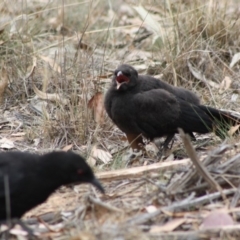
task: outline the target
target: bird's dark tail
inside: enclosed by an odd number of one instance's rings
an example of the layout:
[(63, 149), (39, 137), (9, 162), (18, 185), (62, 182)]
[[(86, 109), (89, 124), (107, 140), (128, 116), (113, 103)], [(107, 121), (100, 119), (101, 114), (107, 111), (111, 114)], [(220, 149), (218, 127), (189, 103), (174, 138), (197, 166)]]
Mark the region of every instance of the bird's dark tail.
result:
[[(228, 135), (232, 135), (233, 134), (229, 134), (229, 130), (234, 126), (240, 125), (240, 117), (235, 116), (232, 114), (228, 112), (220, 110), (210, 107), (202, 105), (200, 105), (199, 108), (201, 108), (213, 121), (213, 130), (216, 134), (218, 136), (223, 139)], [(239, 133), (240, 131), (238, 130), (232, 132), (236, 133)]]

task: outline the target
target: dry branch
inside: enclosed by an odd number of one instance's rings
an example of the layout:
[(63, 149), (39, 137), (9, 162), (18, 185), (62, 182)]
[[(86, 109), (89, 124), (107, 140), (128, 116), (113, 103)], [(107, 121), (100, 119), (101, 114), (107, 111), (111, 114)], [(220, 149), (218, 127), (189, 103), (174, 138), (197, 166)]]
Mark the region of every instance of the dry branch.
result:
[(150, 165), (125, 169), (102, 172), (96, 174), (99, 179), (104, 180), (116, 180), (120, 179), (133, 178), (142, 177), (143, 175), (153, 171), (161, 171), (181, 168), (187, 166), (191, 164), (191, 160), (188, 158), (180, 160), (171, 162), (162, 162)]
[(182, 129), (179, 129), (179, 132), (182, 139), (187, 152), (196, 168), (198, 171), (198, 172), (212, 188), (221, 192), (222, 192), (222, 190), (220, 186), (214, 179), (208, 171), (204, 166), (199, 160), (196, 152), (191, 143), (190, 139), (188, 135), (184, 133)]

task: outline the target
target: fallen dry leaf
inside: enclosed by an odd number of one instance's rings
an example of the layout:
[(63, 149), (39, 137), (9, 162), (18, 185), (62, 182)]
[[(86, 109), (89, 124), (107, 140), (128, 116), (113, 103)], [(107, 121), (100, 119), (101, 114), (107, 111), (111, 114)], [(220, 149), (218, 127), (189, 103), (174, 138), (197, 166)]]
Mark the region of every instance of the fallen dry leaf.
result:
[(62, 151), (66, 151), (66, 152), (70, 150), (71, 148), (72, 150), (73, 145), (71, 144), (69, 145), (68, 145), (62, 148)]
[(34, 139), (33, 140), (35, 148), (36, 147), (38, 146), (41, 140), (40, 138), (36, 138)]
[(145, 148), (146, 150), (149, 155), (152, 156), (156, 157), (159, 151), (159, 150), (155, 143), (151, 142), (147, 144), (146, 143)]
[(234, 133), (238, 130), (240, 125), (239, 124), (234, 126), (233, 126), (229, 129), (228, 134), (229, 136), (233, 136)]
[(112, 155), (108, 152), (102, 149), (99, 149), (97, 145), (94, 145), (91, 150), (91, 152), (89, 158), (88, 157), (87, 161), (91, 166), (95, 166), (97, 161), (98, 160), (102, 161), (105, 164), (109, 163), (112, 159)]
[(88, 162), (90, 166), (95, 166), (97, 161), (97, 160), (94, 156), (94, 152), (96, 151), (97, 147), (98, 146), (94, 145), (91, 150), (89, 158), (87, 159), (87, 163)]
[(1, 140), (0, 138), (0, 148), (5, 149), (13, 149), (15, 146), (13, 142), (14, 141), (10, 141), (12, 140), (6, 138), (2, 138)]
[(205, 84), (209, 84), (210, 86), (215, 88), (219, 88), (219, 84), (218, 84), (214, 82), (209, 79), (207, 79), (201, 71), (197, 69), (188, 61), (187, 64), (190, 71), (196, 79), (197, 79), (205, 83)]
[(1, 74), (0, 89), (0, 103), (4, 102), (3, 101), (4, 94), (8, 86), (8, 75), (6, 70), (3, 66)]
[[(143, 6), (139, 5), (140, 6), (134, 6), (133, 8), (139, 15), (144, 22), (145, 23), (143, 23), (146, 28), (155, 34), (155, 37), (160, 37), (163, 43), (163, 44), (167, 41), (165, 40), (166, 36), (166, 32), (164, 28), (161, 25), (154, 17), (150, 12), (146, 10)], [(169, 38), (168, 39), (169, 41)]]
[(235, 54), (234, 55), (231, 62), (229, 66), (231, 69), (240, 59), (240, 52), (239, 52)]
[(145, 207), (145, 208), (148, 213), (152, 213), (158, 210), (154, 205), (152, 205)]
[(30, 104), (33, 109), (34, 109), (38, 112), (48, 117), (47, 118), (48, 120), (50, 116), (49, 115), (46, 110), (48, 105), (48, 103), (44, 100), (41, 99), (37, 96), (35, 96), (35, 97), (31, 99)]
[(40, 98), (46, 100), (48, 100), (56, 102), (60, 102), (65, 105), (67, 105), (69, 102), (69, 100), (58, 94), (52, 93), (54, 94), (48, 94), (41, 91), (36, 87), (34, 83), (32, 83), (33, 85), (33, 89), (36, 95)]
[(152, 226), (150, 230), (150, 233), (166, 232), (170, 232), (177, 228), (178, 227), (186, 221), (184, 218), (178, 218), (171, 220), (164, 224), (165, 225), (159, 226)]
[(56, 62), (56, 61), (47, 56), (39, 55), (39, 57), (50, 65), (52, 69), (54, 69), (56, 72), (61, 73), (61, 68)]
[(231, 97), (231, 101), (230, 99), (231, 102), (236, 102), (239, 96), (239, 94), (237, 93), (233, 93)]
[(93, 110), (94, 114), (94, 120), (99, 124), (103, 124), (104, 122), (104, 115), (105, 111), (104, 104), (104, 100), (103, 93), (99, 92), (98, 92), (89, 100), (88, 105), (88, 107)]
[(217, 227), (233, 225), (234, 223), (234, 222), (231, 216), (225, 211), (221, 210), (217, 210), (210, 213), (203, 221), (201, 227), (200, 225), (200, 229), (205, 229)]
[(226, 76), (225, 76), (221, 83), (219, 87), (219, 93), (221, 94), (226, 90), (230, 88), (232, 81), (232, 79), (230, 77)]

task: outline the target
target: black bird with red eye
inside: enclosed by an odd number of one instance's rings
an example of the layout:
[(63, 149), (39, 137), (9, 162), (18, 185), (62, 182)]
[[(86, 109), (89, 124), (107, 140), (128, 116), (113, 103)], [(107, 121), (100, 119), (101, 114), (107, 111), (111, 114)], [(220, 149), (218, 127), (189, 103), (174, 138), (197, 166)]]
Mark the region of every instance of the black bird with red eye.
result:
[(143, 143), (142, 136), (152, 141), (156, 138), (167, 136), (166, 140), (164, 141), (163, 146), (166, 149), (169, 143), (176, 133), (178, 133), (178, 128), (182, 129), (194, 139), (194, 132), (201, 134), (215, 132), (217, 136), (223, 139), (228, 136), (231, 126), (235, 126), (240, 124), (240, 118), (226, 111), (222, 111), (208, 106), (201, 105), (199, 98), (192, 92), (183, 88), (173, 86), (160, 80), (147, 75), (139, 75), (135, 68), (129, 65), (123, 64), (115, 70), (111, 85), (106, 94), (104, 104), (108, 115), (117, 126), (125, 133), (130, 144), (133, 149), (140, 149)]
[(78, 154), (71, 152), (62, 152), (53, 152), (41, 155), (23, 152), (4, 152), (0, 153), (0, 222), (10, 219), (21, 218), (23, 214), (39, 204), (43, 203), (55, 190), (61, 186), (76, 183), (90, 183), (93, 185), (103, 193), (105, 192), (101, 184), (96, 178), (92, 170), (83, 158)]
[[(125, 118), (127, 109), (126, 108), (132, 104), (130, 100), (132, 95), (139, 93), (143, 94), (155, 89), (162, 89), (167, 91), (174, 95), (175, 97), (189, 102), (196, 105), (200, 105), (200, 99), (192, 92), (188, 90), (181, 87), (176, 87), (169, 84), (161, 80), (148, 75), (139, 75), (135, 68), (126, 64), (122, 64), (114, 71), (114, 75), (112, 79), (112, 84), (106, 95), (105, 102), (105, 107), (107, 112), (109, 116), (114, 122), (117, 126), (122, 125), (120, 121), (124, 121), (126, 124), (132, 121), (134, 117), (127, 119)], [(142, 149), (138, 146), (143, 144), (142, 139), (139, 131), (135, 134), (134, 127), (130, 127), (130, 129), (126, 131), (122, 130), (125, 132), (129, 142), (133, 148)], [(163, 145), (165, 149), (166, 148), (174, 136), (174, 133), (169, 133)], [(120, 111), (121, 109), (125, 110), (120, 117), (113, 116), (115, 112)], [(121, 105), (123, 106), (113, 107), (118, 100), (120, 104), (126, 101), (128, 102)], [(194, 141), (195, 138), (192, 132), (188, 132), (188, 133)], [(129, 112), (133, 113), (135, 109), (131, 109)]]

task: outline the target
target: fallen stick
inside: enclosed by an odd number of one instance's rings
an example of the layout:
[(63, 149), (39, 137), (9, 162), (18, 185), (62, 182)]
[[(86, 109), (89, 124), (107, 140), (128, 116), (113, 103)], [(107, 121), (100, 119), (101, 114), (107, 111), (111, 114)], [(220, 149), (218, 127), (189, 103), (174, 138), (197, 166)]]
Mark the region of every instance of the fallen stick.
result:
[(130, 178), (134, 178), (141, 177), (149, 172), (157, 171), (170, 170), (174, 169), (181, 168), (190, 164), (192, 164), (190, 159), (186, 157), (186, 159), (179, 160), (168, 162), (161, 162), (145, 166), (136, 167), (124, 169), (96, 173), (97, 178), (103, 180), (114, 180)]

